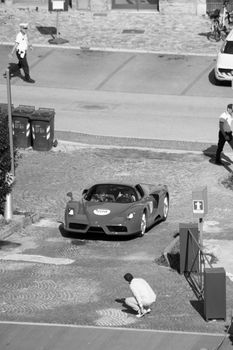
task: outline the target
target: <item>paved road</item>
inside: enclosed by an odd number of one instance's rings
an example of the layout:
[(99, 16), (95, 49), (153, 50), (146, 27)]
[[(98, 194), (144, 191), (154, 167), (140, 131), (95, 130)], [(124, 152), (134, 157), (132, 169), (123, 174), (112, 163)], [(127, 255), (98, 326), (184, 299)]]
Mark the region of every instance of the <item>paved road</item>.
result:
[[(123, 329), (117, 328), (113, 329), (107, 328), (102, 328), (58, 325), (44, 324), (13, 323), (0, 323), (1, 349), (4, 350), (8, 349), (15, 350), (28, 350), (32, 349), (37, 350), (43, 349), (50, 350), (62, 350), (66, 349), (73, 350), (101, 350), (106, 349), (119, 350), (140, 350), (146, 347), (147, 350), (172, 350), (176, 349), (191, 350), (213, 350), (217, 349), (224, 339), (224, 335), (212, 335), (206, 334), (152, 331)], [(232, 340), (228, 338), (224, 340), (222, 350), (232, 350)]]
[[(12, 100), (15, 106), (21, 104), (42, 107), (56, 108), (56, 119), (55, 126), (56, 130), (73, 131), (87, 134), (157, 139), (208, 142), (215, 144), (218, 124), (218, 116), (225, 108), (226, 104), (232, 101), (233, 91), (228, 83), (220, 86), (213, 85), (213, 77), (214, 57), (173, 55), (101, 52), (82, 51), (75, 49), (36, 48), (29, 56), (32, 75), (36, 80), (36, 84), (29, 86), (18, 77), (12, 78)], [(0, 70), (3, 74), (8, 64), (9, 46), (0, 46), (1, 56)], [(0, 93), (2, 102), (6, 101), (6, 81), (1, 75), (0, 80)]]

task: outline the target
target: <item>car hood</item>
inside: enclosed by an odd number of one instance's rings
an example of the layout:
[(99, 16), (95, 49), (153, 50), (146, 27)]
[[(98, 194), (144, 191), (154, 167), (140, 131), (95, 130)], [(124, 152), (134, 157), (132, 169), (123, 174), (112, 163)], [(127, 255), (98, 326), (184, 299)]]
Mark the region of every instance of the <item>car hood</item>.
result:
[(115, 203), (96, 203), (85, 201), (83, 203), (84, 214), (90, 219), (92, 219), (100, 221), (110, 220), (115, 217), (120, 217), (125, 216), (126, 212), (127, 211), (136, 206), (134, 205), (136, 204), (129, 203), (125, 204)]
[(217, 67), (220, 68), (224, 68), (233, 69), (233, 55), (231, 54), (224, 54), (222, 53), (218, 55), (217, 63)]

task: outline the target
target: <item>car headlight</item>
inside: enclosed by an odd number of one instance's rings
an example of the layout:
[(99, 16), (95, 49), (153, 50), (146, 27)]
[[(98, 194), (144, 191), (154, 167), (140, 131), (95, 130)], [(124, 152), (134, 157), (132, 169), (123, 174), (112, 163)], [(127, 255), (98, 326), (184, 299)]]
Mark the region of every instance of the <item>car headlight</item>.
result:
[(68, 214), (69, 216), (73, 216), (74, 214), (74, 209), (72, 208), (68, 208)]
[(135, 212), (132, 212), (127, 215), (127, 219), (130, 220), (134, 218), (135, 214)]

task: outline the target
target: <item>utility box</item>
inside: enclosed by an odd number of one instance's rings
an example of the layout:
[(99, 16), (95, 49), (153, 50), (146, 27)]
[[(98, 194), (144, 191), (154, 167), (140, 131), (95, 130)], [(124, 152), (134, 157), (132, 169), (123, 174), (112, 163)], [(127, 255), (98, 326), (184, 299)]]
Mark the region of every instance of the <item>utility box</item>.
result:
[(193, 212), (193, 216), (197, 218), (203, 218), (208, 212), (208, 204), (207, 191), (207, 187), (201, 187), (192, 191), (192, 200)]
[(12, 117), (13, 139), (13, 143), (15, 147), (22, 148), (27, 148), (31, 146), (31, 133), (30, 118), (33, 113), (35, 110), (35, 106), (19, 105), (17, 108), (13, 109), (12, 113)]
[(43, 151), (48, 151), (52, 148), (54, 139), (54, 121), (55, 111), (54, 109), (44, 108), (40, 108), (34, 112), (31, 118), (32, 138), (32, 146), (34, 150)]
[(206, 268), (204, 272), (204, 314), (207, 321), (211, 319), (221, 319), (226, 320), (226, 274), (225, 269), (220, 267), (221, 268)]
[(180, 223), (179, 227), (180, 241), (180, 273), (188, 272), (189, 273), (193, 272), (196, 273), (200, 271), (199, 244), (199, 233), (198, 224), (196, 223)]
[(48, 10), (51, 11), (68, 11), (69, 0), (49, 0), (48, 5)]

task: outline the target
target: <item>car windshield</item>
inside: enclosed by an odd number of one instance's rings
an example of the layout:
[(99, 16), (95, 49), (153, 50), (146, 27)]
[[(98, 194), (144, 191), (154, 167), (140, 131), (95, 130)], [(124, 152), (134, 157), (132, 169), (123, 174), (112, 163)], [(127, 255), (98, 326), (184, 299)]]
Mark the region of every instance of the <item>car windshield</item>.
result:
[(226, 41), (226, 43), (223, 49), (223, 53), (228, 54), (233, 54), (233, 41)]
[(124, 185), (104, 184), (99, 184), (101, 185), (96, 185), (91, 188), (87, 193), (85, 197), (86, 201), (101, 202), (130, 203), (134, 202), (138, 199), (137, 194), (134, 188), (129, 186)]

